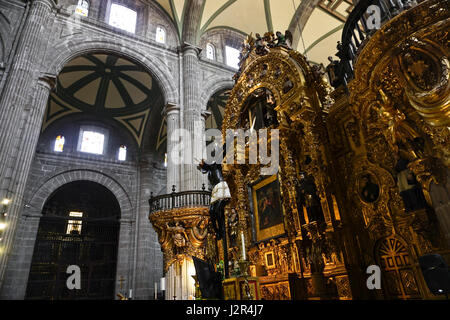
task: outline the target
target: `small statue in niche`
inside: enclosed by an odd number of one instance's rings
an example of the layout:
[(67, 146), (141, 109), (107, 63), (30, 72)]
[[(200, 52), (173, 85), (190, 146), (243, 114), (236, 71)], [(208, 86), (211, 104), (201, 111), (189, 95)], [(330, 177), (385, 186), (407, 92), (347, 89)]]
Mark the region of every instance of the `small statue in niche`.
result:
[(239, 217), (235, 209), (232, 209), (230, 214), (228, 218), (228, 227), (230, 243), (230, 247), (236, 247), (237, 245), (237, 239), (238, 227)]
[(427, 208), (427, 203), (425, 197), (421, 188), (415, 176), (412, 171), (408, 167), (408, 160), (403, 158), (399, 158), (396, 166), (397, 176), (397, 185), (404, 203), (406, 212), (411, 212), (416, 210), (425, 209)]
[(368, 203), (372, 203), (378, 200), (379, 196), (380, 190), (379, 186), (372, 181), (372, 178), (370, 174), (366, 174), (362, 176), (361, 181), (362, 188), (360, 190), (360, 195), (363, 201), (367, 202)]
[(268, 66), (267, 64), (263, 64), (262, 66), (262, 70), (260, 74), (261, 79), (262, 78), (266, 76), (268, 71)]
[(270, 52), (269, 48), (265, 39), (261, 37), (259, 33), (257, 33), (256, 36), (255, 47), (256, 45), (256, 53), (259, 55), (264, 55)]
[(299, 175), (299, 180), (297, 190), (301, 206), (305, 206), (307, 213), (309, 222), (319, 221), (323, 223), (324, 219), (319, 196), (317, 194), (317, 189), (312, 177), (307, 177), (305, 173), (301, 172)]
[(278, 124), (277, 117), (277, 113), (275, 109), (276, 104), (272, 93), (268, 90), (266, 90), (266, 103), (263, 109), (264, 123), (265, 127), (269, 127), (273, 125), (277, 125)]
[(283, 87), (283, 93), (285, 94), (289, 92), (294, 86), (294, 85), (288, 76), (287, 78), (286, 76), (285, 81)]
[(282, 74), (282, 70), (281, 70), (280, 66), (277, 66), (274, 73), (275, 78), (278, 79), (281, 74)]

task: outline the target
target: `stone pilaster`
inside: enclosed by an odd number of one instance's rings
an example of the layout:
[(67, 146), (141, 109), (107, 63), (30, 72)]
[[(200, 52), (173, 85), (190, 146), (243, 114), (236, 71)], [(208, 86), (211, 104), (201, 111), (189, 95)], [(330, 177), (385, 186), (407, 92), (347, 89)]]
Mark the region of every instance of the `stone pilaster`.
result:
[(38, 80), (34, 87), (34, 96), (30, 104), (25, 107), (22, 111), (19, 123), (17, 124), (20, 135), (13, 139), (16, 144), (11, 150), (9, 154), (6, 169), (2, 177), (1, 184), (3, 197), (10, 199), (11, 201), (8, 208), (7, 225), (1, 244), (0, 267), (0, 283), (3, 278), (8, 258), (10, 254), (12, 247), (17, 224), (23, 207), (23, 197), (28, 176), (40, 133), (43, 117), (50, 92), (55, 82), (55, 78), (43, 77)]
[(203, 157), (203, 147), (201, 142), (204, 130), (201, 129), (202, 124), (201, 109), (199, 98), (199, 56), (201, 49), (195, 46), (185, 43), (183, 47), (183, 51), (184, 105), (184, 128), (190, 137), (184, 137), (185, 145), (183, 158), (185, 159), (184, 170), (184, 176), (182, 186), (182, 190), (201, 190), (203, 178), (201, 172), (196, 168), (198, 161)]
[(179, 107), (173, 104), (168, 104), (164, 111), (166, 119), (167, 131), (167, 192), (170, 193), (172, 192), (172, 186), (175, 185), (178, 192), (181, 188), (180, 173), (180, 165), (179, 161), (182, 160), (173, 155), (174, 149), (180, 141), (178, 135), (174, 134), (177, 129), (179, 129), (180, 125), (179, 119), (180, 111)]

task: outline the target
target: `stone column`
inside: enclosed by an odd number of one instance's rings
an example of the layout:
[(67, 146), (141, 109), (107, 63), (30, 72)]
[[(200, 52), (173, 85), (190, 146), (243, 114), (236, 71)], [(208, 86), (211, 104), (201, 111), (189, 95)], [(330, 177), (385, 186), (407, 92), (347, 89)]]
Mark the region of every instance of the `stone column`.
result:
[(180, 170), (180, 165), (178, 161), (182, 159), (175, 159), (173, 152), (175, 147), (179, 144), (179, 136), (174, 134), (176, 130), (180, 128), (179, 117), (180, 111), (179, 107), (173, 104), (168, 104), (164, 111), (166, 117), (167, 133), (167, 192), (168, 194), (172, 192), (172, 186), (175, 185), (177, 191), (181, 191)]
[(2, 281), (5, 270), (8, 258), (11, 252), (14, 236), (23, 206), (23, 197), (27, 179), (39, 137), (43, 118), (50, 92), (55, 82), (54, 78), (45, 77), (39, 79), (33, 88), (34, 96), (30, 104), (23, 108), (20, 120), (17, 124), (19, 135), (13, 139), (15, 144), (8, 154), (8, 161), (5, 167), (5, 171), (2, 177), (1, 184), (2, 196), (11, 200), (8, 209), (7, 224), (0, 247), (1, 248), (0, 259), (0, 285)]
[(7, 225), (0, 247), (0, 287), (1, 287), (7, 261), (10, 254), (18, 219), (21, 212), (25, 183), (29, 173), (31, 163), (39, 136), (42, 119), (50, 91), (51, 79), (47, 78), (39, 78), (39, 67), (44, 53), (42, 49), (49, 37), (47, 36), (54, 2), (53, 0), (34, 0), (32, 4), (24, 26), (16, 52), (11, 53), (15, 55), (11, 69), (0, 97), (0, 199), (7, 198), (11, 200), (8, 210)]
[[(127, 219), (120, 219), (120, 229), (118, 248), (116, 271), (116, 275), (115, 292), (114, 296), (116, 300), (118, 292), (129, 298), (130, 289), (135, 289), (135, 286), (133, 282), (133, 260), (137, 257), (133, 257), (135, 253), (133, 249), (136, 244), (134, 243), (135, 221)], [(136, 295), (136, 290), (133, 290), (133, 296)]]
[(199, 56), (201, 49), (195, 46), (185, 43), (182, 48), (183, 50), (183, 63), (184, 93), (184, 128), (191, 137), (185, 137), (186, 146), (184, 147), (185, 152), (183, 157), (186, 162), (184, 165), (184, 174), (182, 186), (182, 190), (201, 190), (203, 178), (201, 173), (197, 168), (197, 160), (201, 160), (203, 153), (202, 144), (198, 142), (201, 141), (204, 131), (201, 131), (202, 118), (201, 117), (201, 108), (199, 96)]
[(31, 207), (26, 209), (22, 216), (20, 218), (19, 225), (16, 229), (21, 231), (16, 235), (15, 242), (15, 248), (11, 253), (5, 273), (0, 293), (0, 300), (22, 300), (26, 298), (26, 291), (32, 260), (39, 225), (42, 215), (40, 211)]
[(0, 177), (2, 181), (5, 176), (5, 171), (10, 161), (10, 156), (17, 142), (15, 137), (23, 135), (18, 131), (22, 115), (26, 106), (30, 104), (30, 96), (33, 92), (32, 88), (33, 82), (38, 78), (39, 67), (43, 54), (42, 45), (48, 38), (46, 35), (48, 31), (46, 27), (52, 9), (54, 4), (53, 0), (36, 0), (32, 2), (29, 14), (25, 23), (17, 50), (14, 54), (15, 57), (4, 88), (0, 98)]

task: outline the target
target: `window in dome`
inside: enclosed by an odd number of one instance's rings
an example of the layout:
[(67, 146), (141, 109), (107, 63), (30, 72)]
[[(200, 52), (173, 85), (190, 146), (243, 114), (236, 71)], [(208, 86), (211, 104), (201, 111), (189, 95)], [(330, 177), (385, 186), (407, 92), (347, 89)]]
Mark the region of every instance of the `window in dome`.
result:
[(215, 49), (214, 45), (213, 45), (209, 43), (208, 43), (206, 47), (206, 52), (207, 58), (211, 60), (215, 60)]
[(126, 160), (127, 152), (127, 147), (125, 145), (121, 145), (123, 146), (120, 146), (119, 151), (118, 160), (120, 161), (124, 161)]
[(54, 151), (59, 152), (63, 152), (64, 144), (65, 144), (65, 140), (64, 136), (60, 135), (58, 136), (57, 137), (55, 141), (54, 150)]
[(77, 6), (75, 10), (75, 13), (84, 17), (87, 17), (89, 12), (89, 1), (85, 0), (78, 0), (78, 2)]
[(131, 9), (121, 5), (116, 4), (112, 4), (111, 6), (109, 18), (109, 23), (110, 25), (132, 33), (135, 33), (137, 18), (137, 12)]
[(227, 46), (226, 47), (226, 61), (227, 65), (233, 68), (238, 69), (239, 69), (239, 61), (240, 51), (234, 48)]
[(163, 27), (159, 26), (158, 26), (156, 30), (156, 42), (164, 44), (166, 41), (166, 31)]

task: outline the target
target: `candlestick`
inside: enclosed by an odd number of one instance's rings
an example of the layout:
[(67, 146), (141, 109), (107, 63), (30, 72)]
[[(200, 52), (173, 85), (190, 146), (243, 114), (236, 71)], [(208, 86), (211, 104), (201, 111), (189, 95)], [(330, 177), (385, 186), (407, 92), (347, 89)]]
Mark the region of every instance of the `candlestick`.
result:
[(132, 299), (132, 289), (130, 289), (129, 292), (129, 299)]
[(165, 283), (166, 285), (165, 280), (166, 280), (165, 278), (161, 278), (160, 283), (160, 289), (161, 291), (165, 291), (166, 290), (165, 287)]
[(175, 301), (176, 299), (176, 281), (177, 277), (175, 274), (174, 279), (174, 290), (173, 295)]
[(241, 231), (241, 235), (242, 249), (242, 258), (245, 262), (246, 258), (245, 242), (245, 240), (244, 233), (245, 232)]

